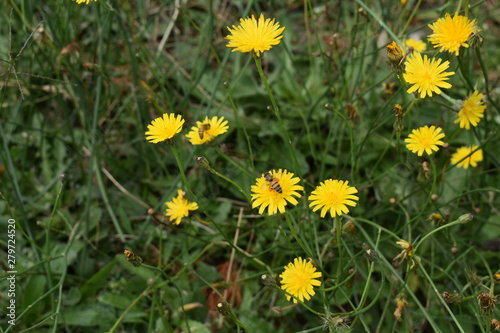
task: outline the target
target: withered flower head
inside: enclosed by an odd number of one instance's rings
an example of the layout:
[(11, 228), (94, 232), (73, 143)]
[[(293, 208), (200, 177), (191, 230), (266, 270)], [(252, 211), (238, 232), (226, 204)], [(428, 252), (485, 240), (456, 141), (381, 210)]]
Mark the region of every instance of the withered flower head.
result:
[(446, 303), (451, 304), (457, 304), (461, 302), (462, 301), (462, 297), (456, 292), (451, 293), (447, 292), (443, 292), (441, 296), (445, 301)]
[(401, 322), (402, 320), (402, 312), (407, 305), (408, 303), (406, 300), (406, 296), (403, 294), (401, 293), (397, 295), (395, 299), (396, 307), (397, 305), (395, 312), (394, 310), (394, 315), (397, 321)]
[(477, 298), (478, 298), (479, 306), (482, 313), (486, 315), (490, 315), (495, 309), (496, 303), (498, 302), (497, 297), (498, 296), (491, 296), (488, 294), (483, 292), (479, 294)]

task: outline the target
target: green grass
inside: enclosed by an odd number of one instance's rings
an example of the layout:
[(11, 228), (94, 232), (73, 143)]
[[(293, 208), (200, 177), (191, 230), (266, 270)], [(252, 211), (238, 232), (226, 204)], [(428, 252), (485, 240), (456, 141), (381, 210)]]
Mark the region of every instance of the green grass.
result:
[[(16, 326), (9, 325), (9, 317), (0, 316), (0, 332), (312, 332), (321, 332), (326, 318), (330, 332), (491, 332), (490, 320), (500, 318), (498, 309), (486, 314), (477, 301), (482, 292), (494, 297), (498, 292), (493, 275), (498, 272), (500, 228), (499, 123), (500, 4), (493, 1), (409, 1), (404, 8), (399, 1), (262, 2), (170, 1), (161, 3), (146, 1), (92, 1), (88, 6), (68, 0), (43, 1), (0, 1), (0, 172), (0, 245), (8, 253), (8, 219), (16, 219)], [(448, 13), (468, 7), (468, 16), (477, 20), (485, 39), (482, 49), (462, 48), (458, 57), (448, 53), (439, 53), (455, 73), (445, 94), (460, 101), (477, 89), (485, 95), (486, 113), (477, 127), (465, 131), (453, 123), (457, 116), (450, 99), (441, 94), (417, 100), (392, 71), (386, 56), (386, 44), (415, 34), (425, 42), (431, 31), (427, 25)], [(267, 91), (250, 53), (231, 52), (226, 46), (227, 26), (237, 25), (241, 17), (263, 13), (286, 27), (282, 42), (263, 54), (262, 69), (270, 87)], [(264, 171), (282, 168), (299, 176), (304, 190), (297, 206), (288, 205), (285, 214), (259, 215), (248, 200), (251, 186)], [(265, 285), (260, 278), (265, 274), (276, 278), (295, 257), (310, 258), (322, 273), (322, 284), (310, 301), (294, 306), (280, 289)], [(307, 197), (322, 180), (331, 179), (347, 180), (358, 189), (359, 203), (340, 219), (322, 218), (308, 207)], [(404, 140), (412, 130), (425, 125), (441, 126), (446, 144), (430, 156), (419, 157), (407, 150)], [(186, 121), (183, 131), (175, 137), (174, 151), (167, 143), (151, 144), (144, 138), (148, 123), (165, 113), (181, 114)], [(217, 138), (216, 145), (192, 146), (184, 135), (206, 116), (224, 116), (229, 122), (229, 132)], [(166, 205), (182, 188), (201, 209), (177, 226), (163, 221)], [(463, 169), (450, 164), (450, 157), (459, 146), (478, 144), (485, 157), (476, 168)], [(412, 242), (415, 252), (409, 259), (393, 260), (403, 249), (395, 243), (402, 239)], [(395, 103), (404, 107), (404, 129), (399, 133), (393, 129)], [(7, 313), (8, 273), (0, 278), (1, 313)], [(215, 309), (220, 296), (228, 300), (233, 313), (222, 317)], [(143, 259), (141, 267), (134, 267), (122, 253), (127, 248)], [(399, 322), (394, 315), (398, 296), (407, 299)], [(460, 294), (461, 303), (446, 304), (443, 292)], [(195, 159), (203, 155), (218, 174), (201, 167)], [(436, 212), (445, 220), (439, 226), (427, 218)], [(465, 225), (458, 222), (465, 213), (475, 218)], [(7, 255), (1, 257), (3, 272), (9, 271)], [(428, 43), (426, 54), (433, 57), (438, 52)], [(358, 119), (349, 118), (348, 109), (357, 111)], [(394, 84), (390, 93), (384, 92), (383, 84)]]

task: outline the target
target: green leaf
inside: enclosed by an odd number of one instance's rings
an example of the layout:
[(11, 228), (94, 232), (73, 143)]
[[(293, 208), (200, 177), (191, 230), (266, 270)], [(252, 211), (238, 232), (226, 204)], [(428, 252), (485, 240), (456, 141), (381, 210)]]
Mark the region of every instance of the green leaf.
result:
[(132, 303), (133, 299), (128, 295), (117, 294), (109, 292), (106, 292), (99, 297), (99, 302), (100, 302), (106, 305), (121, 309), (125, 309), (126, 308)]
[(82, 301), (91, 296), (95, 295), (99, 289), (101, 289), (106, 283), (107, 285), (108, 278), (112, 272), (116, 263), (116, 258), (106, 265), (98, 272), (93, 276), (81, 287), (80, 292), (82, 296)]

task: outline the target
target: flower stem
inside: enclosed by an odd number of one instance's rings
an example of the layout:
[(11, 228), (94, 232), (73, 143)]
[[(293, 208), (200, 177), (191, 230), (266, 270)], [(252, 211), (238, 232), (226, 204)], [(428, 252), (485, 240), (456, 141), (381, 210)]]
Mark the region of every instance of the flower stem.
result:
[(476, 56), (480, 65), (482, 73), (483, 73), (485, 89), (486, 89), (486, 93), (489, 103), (494, 106), (496, 110), (500, 113), (500, 108), (494, 101), (490, 94), (490, 90), (488, 76), (488, 72), (482, 58), (481, 53), (479, 49), (475, 49)]
[(263, 72), (262, 66), (261, 57), (256, 56), (254, 55), (256, 65), (259, 75), (271, 101), (272, 107), (276, 117), (281, 131), (288, 149), (290, 152), (290, 156), (292, 156), (292, 161), (295, 174), (300, 176), (302, 173), (293, 147), (287, 131), (285, 127), (278, 108), (276, 101), (266, 78)]
[(465, 65), (463, 61), (463, 52), (461, 52), (457, 58), (458, 60), (460, 71), (463, 77), (465, 82), (471, 91), (474, 91), (474, 87), (468, 74), (466, 71)]
[(190, 194), (190, 195), (194, 197), (194, 194), (187, 180), (182, 161), (180, 158), (178, 153), (175, 147), (174, 143), (173, 143), (169, 145), (171, 148), (177, 163), (181, 176), (183, 183), (187, 189)]
[(234, 117), (237, 125), (238, 131), (242, 128), (244, 134), (247, 145), (247, 147), (249, 155), (249, 160), (252, 167), (253, 170), (254, 168), (254, 161), (252, 147), (251, 145), (249, 136), (247, 132), (245, 124), (241, 122), (241, 120), (239, 114), (238, 108), (235, 103), (234, 99), (232, 95), (232, 91), (229, 87), (228, 90), (228, 96), (231, 106), (233, 109), (234, 113)]
[(420, 245), (428, 238), (435, 233), (447, 228), (454, 226), (458, 224), (462, 224), (465, 223), (460, 219), (458, 219), (454, 221), (439, 227), (426, 234), (426, 235), (421, 238), (414, 248), (414, 252), (415, 254), (417, 250)]
[(206, 169), (212, 173), (228, 182), (237, 188), (245, 197), (248, 201), (249, 202), (251, 202), (251, 198), (249, 194), (244, 191), (238, 184), (229, 178), (223, 175), (214, 169), (207, 163), (204, 167)]
[(307, 255), (307, 256), (312, 258), (314, 257), (312, 252), (306, 247), (304, 242), (302, 242), (293, 225), (290, 217), (288, 213), (289, 212), (285, 212), (285, 218), (287, 222), (287, 224), (294, 238), (302, 249)]
[(334, 223), (334, 227), (336, 234), (336, 239), (338, 250), (338, 255), (339, 261), (338, 259), (337, 276), (337, 280), (339, 280), (341, 275), (342, 267), (343, 256), (342, 252), (341, 237), (342, 230), (341, 229), (341, 218), (338, 214), (335, 218)]

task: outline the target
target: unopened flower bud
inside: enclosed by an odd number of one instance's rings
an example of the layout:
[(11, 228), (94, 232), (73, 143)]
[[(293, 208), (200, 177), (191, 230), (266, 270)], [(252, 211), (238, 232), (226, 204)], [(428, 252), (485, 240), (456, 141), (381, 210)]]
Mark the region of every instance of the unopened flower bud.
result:
[(232, 311), (230, 305), (226, 301), (222, 301), (217, 304), (217, 311), (224, 316), (228, 316), (231, 315)]
[(395, 123), (394, 121), (393, 127), (396, 132), (400, 132), (404, 129), (403, 116), (403, 110), (401, 105), (400, 104), (396, 104), (393, 110), (395, 114)]
[(365, 249), (365, 255), (368, 259), (371, 262), (375, 262), (379, 261), (380, 258), (377, 252), (374, 250), (370, 248), (369, 247), (366, 251)]
[(456, 292), (451, 293), (444, 291), (441, 295), (444, 301), (449, 304), (456, 304), (461, 302), (462, 301), (462, 297)]
[(348, 119), (355, 125), (359, 123), (359, 114), (356, 108), (353, 104), (349, 103), (347, 105), (347, 109)]
[(348, 274), (351, 275), (353, 275), (346, 281), (345, 286), (348, 288), (352, 288), (354, 284), (354, 280), (355, 274), (354, 276), (355, 270), (355, 269), (351, 267), (348, 271)]
[(140, 267), (143, 261), (142, 258), (131, 251), (126, 249), (124, 250), (124, 254), (126, 258), (134, 267)]
[(405, 54), (403, 49), (394, 41), (393, 42), (387, 45), (387, 56), (390, 62), (394, 72), (398, 74), (402, 73), (404, 70), (404, 62)]
[(275, 278), (272, 276), (268, 274), (264, 274), (261, 276), (261, 280), (263, 284), (269, 287), (274, 288), (278, 288), (278, 285)]
[(202, 167), (206, 169), (211, 169), (210, 165), (207, 159), (203, 156), (198, 156), (196, 159), (197, 163)]
[(464, 224), (468, 223), (473, 220), (473, 215), (469, 213), (463, 215), (458, 218), (459, 223)]
[(476, 26), (474, 26), (473, 29), (473, 31), (469, 37), (467, 41), (467, 44), (469, 44), (469, 46), (473, 48), (478, 49), (482, 47), (484, 41), (484, 37), (482, 33), (482, 30), (480, 29)]

